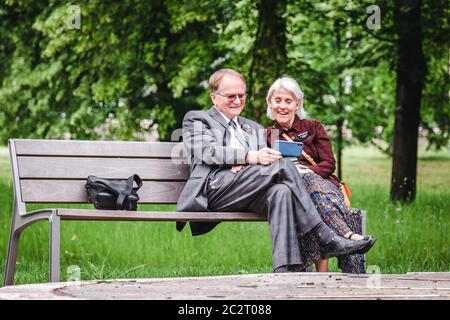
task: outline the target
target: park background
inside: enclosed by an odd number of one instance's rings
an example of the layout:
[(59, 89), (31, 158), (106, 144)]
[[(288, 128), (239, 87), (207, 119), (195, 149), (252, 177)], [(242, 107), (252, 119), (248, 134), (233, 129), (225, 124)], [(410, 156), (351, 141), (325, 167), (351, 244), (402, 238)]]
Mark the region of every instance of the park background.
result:
[[(207, 80), (212, 71), (225, 67), (237, 69), (246, 77), (249, 96), (243, 115), (263, 124), (271, 123), (265, 116), (265, 95), (270, 84), (280, 75), (287, 74), (298, 79), (305, 94), (304, 106), (310, 117), (321, 120), (331, 137), (338, 162), (337, 172), (353, 188), (352, 205), (368, 211), (367, 232), (378, 237), (378, 242), (367, 256), (367, 264), (373, 272), (398, 273), (417, 271), (450, 271), (450, 206), (449, 89), (450, 65), (448, 3), (444, 1), (354, 1), (344, 0), (322, 1), (169, 1), (49, 1), (7, 0), (0, 4), (0, 182), (0, 263), (4, 267), (12, 211), (13, 197), (7, 140), (13, 138), (132, 140), (171, 140), (171, 132), (180, 127), (184, 115), (188, 110), (209, 108)], [(79, 266), (82, 279), (98, 279), (236, 274), (271, 272), (271, 249), (267, 223), (223, 223), (207, 235), (193, 238), (187, 230), (178, 234), (173, 223), (105, 222), (64, 222), (61, 235), (61, 278), (67, 280), (69, 266)], [(16, 278), (17, 283), (45, 282), (48, 278), (48, 223), (41, 222), (24, 231), (20, 244)], [(172, 210), (171, 206), (140, 206), (141, 210), (149, 209)], [(332, 258), (331, 271), (340, 271)], [(29, 209), (41, 208), (49, 205), (32, 205)]]

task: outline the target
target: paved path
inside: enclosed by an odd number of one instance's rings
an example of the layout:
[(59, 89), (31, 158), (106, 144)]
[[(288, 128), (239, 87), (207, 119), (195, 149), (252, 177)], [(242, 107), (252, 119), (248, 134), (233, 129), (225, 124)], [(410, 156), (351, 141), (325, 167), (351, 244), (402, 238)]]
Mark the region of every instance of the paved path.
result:
[(235, 300), (260, 299), (397, 299), (445, 299), (450, 300), (450, 272), (448, 273), (412, 273), (396, 275), (355, 275), (336, 273), (306, 273), (260, 274), (205, 277), (162, 278), (148, 279), (135, 279), (100, 281), (89, 281), (24, 285), (12, 286), (0, 288), (0, 299), (161, 299), (166, 300), (185, 299), (189, 300), (216, 299), (222, 300), (231, 299)]

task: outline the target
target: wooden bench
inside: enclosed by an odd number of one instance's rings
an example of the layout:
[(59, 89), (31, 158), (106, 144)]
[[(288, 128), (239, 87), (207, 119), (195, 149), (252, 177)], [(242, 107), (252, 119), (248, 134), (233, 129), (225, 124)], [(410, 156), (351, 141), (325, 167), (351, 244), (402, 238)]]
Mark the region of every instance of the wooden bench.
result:
[(60, 274), (60, 220), (139, 221), (265, 221), (266, 217), (255, 213), (245, 212), (189, 212), (133, 211), (112, 211), (89, 209), (76, 209), (58, 208), (44, 209), (28, 212), (27, 203), (88, 203), (85, 187), (86, 177), (91, 174), (103, 177), (122, 179), (136, 173), (141, 177), (144, 183), (138, 193), (140, 197), (139, 204), (175, 204), (189, 175), (189, 168), (182, 156), (182, 144), (175, 142), (137, 142), (103, 141), (47, 140), (23, 139), (10, 139), (9, 146), (12, 168), (14, 195), (14, 203), (3, 285), (13, 285), (20, 237), (22, 231), (37, 221), (48, 220), (50, 236), (49, 274), (50, 282), (58, 282)]

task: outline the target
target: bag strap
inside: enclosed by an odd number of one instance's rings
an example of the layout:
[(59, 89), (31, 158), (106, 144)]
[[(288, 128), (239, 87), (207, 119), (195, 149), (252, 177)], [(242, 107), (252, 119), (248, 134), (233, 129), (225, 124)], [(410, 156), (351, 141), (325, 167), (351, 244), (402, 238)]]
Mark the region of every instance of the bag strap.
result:
[(137, 186), (132, 188), (134, 191), (137, 191), (142, 187), (143, 183), (141, 178), (136, 174), (134, 174), (128, 178), (128, 182), (131, 178), (131, 185), (133, 185), (133, 182), (136, 182)]
[[(135, 174), (127, 178), (127, 185), (125, 191), (121, 192), (118, 197), (116, 204), (116, 208), (119, 210), (123, 210), (123, 206), (125, 201), (127, 197), (131, 195), (132, 191), (136, 191), (140, 189), (143, 185), (142, 180), (137, 174)], [(137, 187), (133, 187), (133, 184), (135, 180), (137, 184)]]
[[(306, 151), (302, 150), (302, 155), (308, 162), (314, 166), (318, 164), (313, 160), (313, 159)], [(283, 132), (282, 135), (287, 141), (294, 142), (292, 138), (290, 136)], [(341, 185), (342, 182), (341, 181), (338, 177), (334, 175), (330, 175), (329, 177), (335, 180)], [(299, 159), (300, 161), (300, 158)]]

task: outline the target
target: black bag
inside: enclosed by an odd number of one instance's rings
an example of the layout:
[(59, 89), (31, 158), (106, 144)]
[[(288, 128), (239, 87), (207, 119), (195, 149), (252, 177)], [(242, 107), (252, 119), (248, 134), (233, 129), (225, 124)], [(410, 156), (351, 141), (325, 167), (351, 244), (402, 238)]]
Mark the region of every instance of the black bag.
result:
[[(110, 179), (97, 177), (92, 175), (88, 176), (85, 187), (87, 191), (89, 199), (94, 205), (96, 209), (107, 210), (127, 210), (136, 211), (139, 198), (138, 194), (136, 193), (142, 186), (142, 180), (138, 175), (134, 174), (126, 180)], [(133, 187), (134, 180), (137, 184), (137, 187)]]

